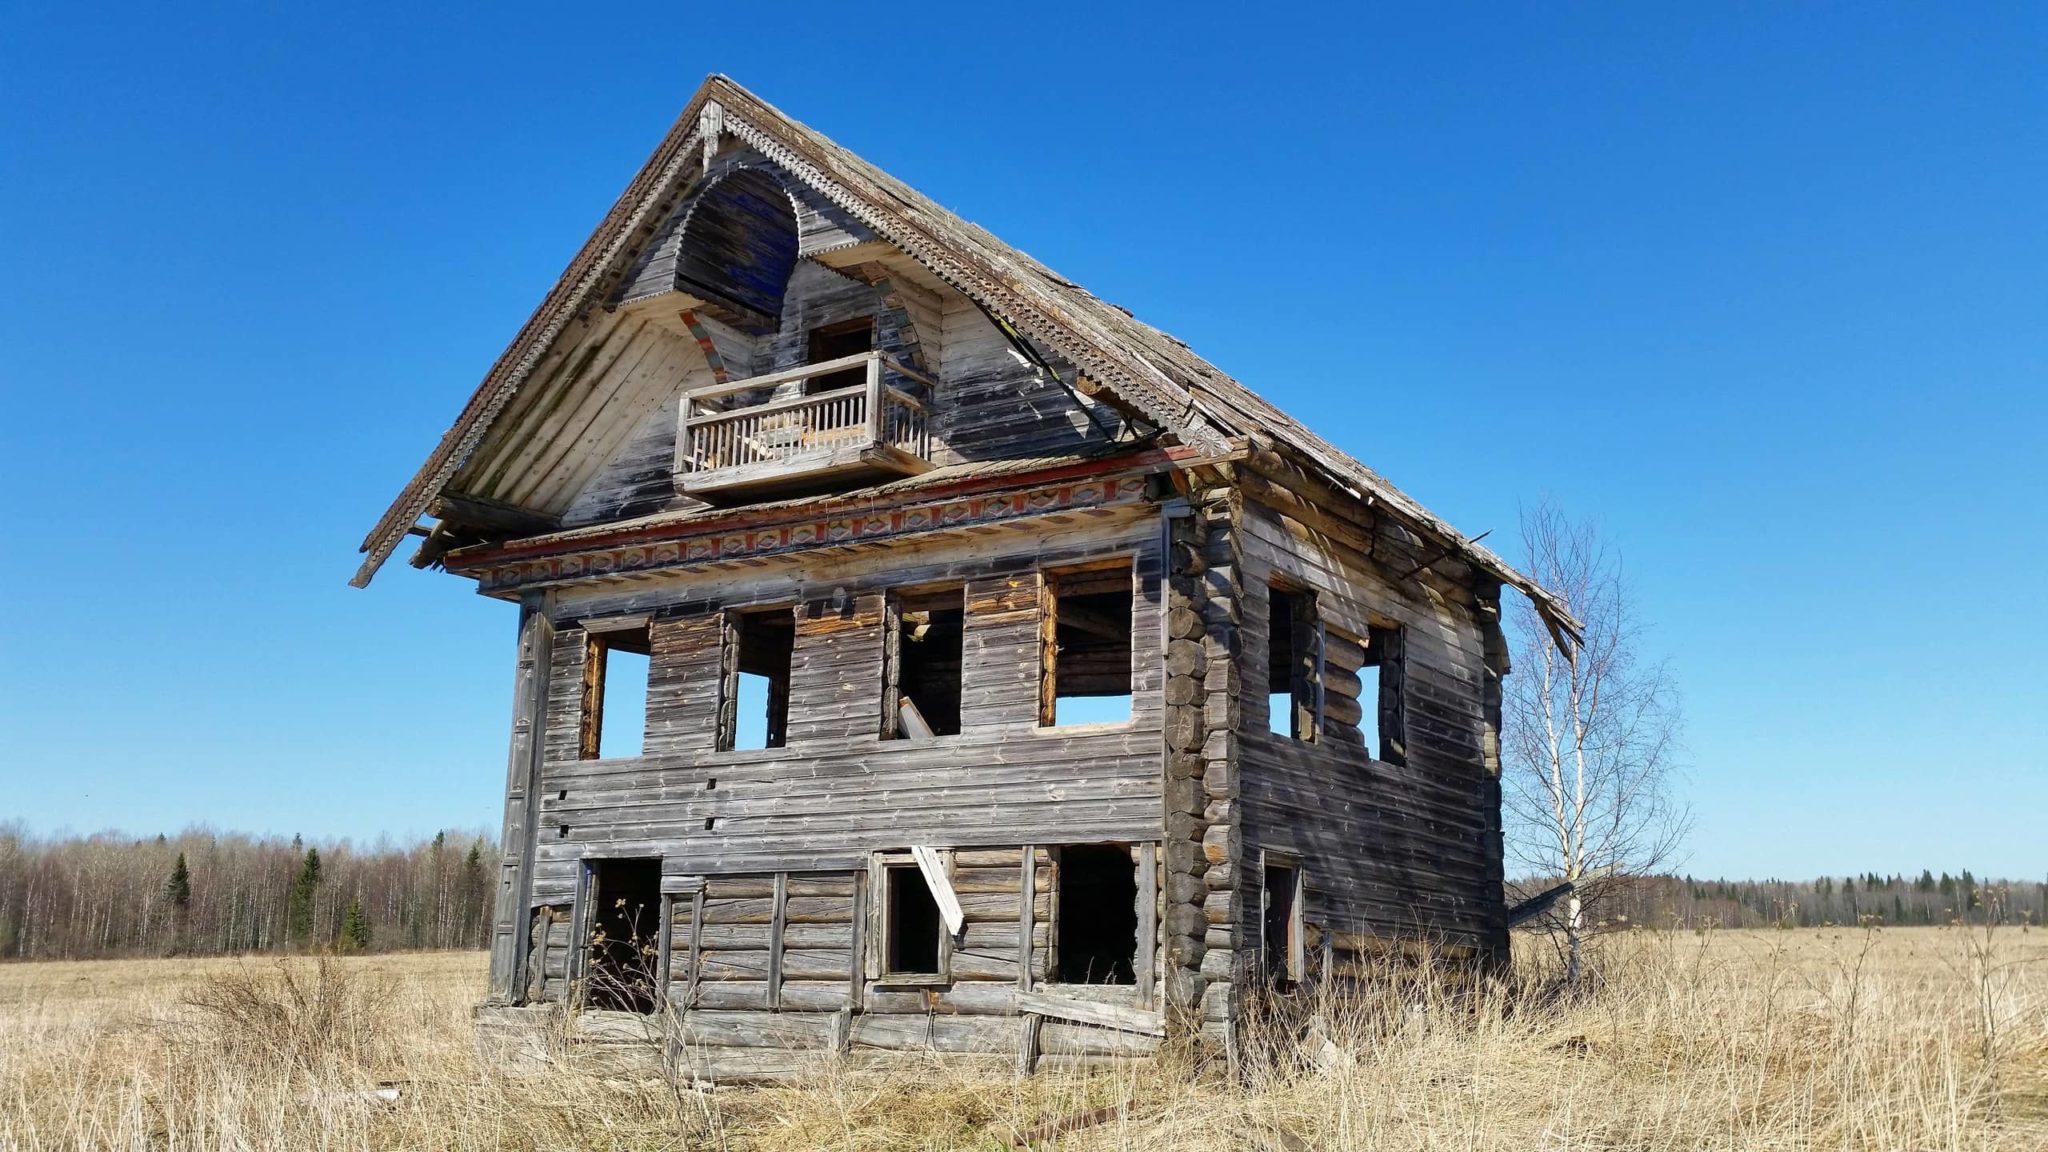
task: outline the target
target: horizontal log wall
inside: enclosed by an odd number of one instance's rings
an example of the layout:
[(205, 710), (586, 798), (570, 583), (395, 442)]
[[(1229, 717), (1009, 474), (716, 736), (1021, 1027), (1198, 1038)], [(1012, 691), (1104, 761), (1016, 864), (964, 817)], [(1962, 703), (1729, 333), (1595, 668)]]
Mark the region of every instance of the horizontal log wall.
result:
[[(894, 985), (878, 980), (872, 942), (881, 929), (864, 870), (677, 876), (669, 894), (665, 1011), (645, 1019), (614, 1012), (586, 1013), (577, 1025), (580, 1038), (653, 1048), (672, 1030), (693, 1073), (716, 1077), (794, 1071), (801, 1063), (848, 1049), (913, 1050), (967, 1055), (1014, 1054), (1023, 1043), (1034, 1060), (1123, 1058), (1151, 1053), (1157, 1034), (1071, 1020), (1018, 1018), (1047, 999), (1134, 1020), (1156, 1007), (1155, 979), (1133, 986), (1077, 986), (1048, 983), (1054, 940), (1056, 857), (1048, 847), (1005, 846), (959, 849), (947, 853), (951, 882), (964, 912), (964, 929), (950, 944), (947, 981), (929, 985)], [(528, 961), (534, 996), (558, 1001), (567, 997), (571, 914), (558, 906), (535, 910), (535, 948)], [(1156, 844), (1134, 846), (1134, 864), (1156, 860)], [(1156, 934), (1140, 948), (1141, 963), (1157, 959)], [(1027, 849), (1030, 853), (1028, 914), (1024, 904)]]
[[(573, 971), (571, 911), (587, 858), (661, 857), (669, 998), (682, 1011), (684, 1048), (707, 1074), (764, 1073), (799, 1057), (780, 1048), (932, 1049), (956, 1053), (1015, 1053), (1023, 1039), (1016, 997), (1044, 983), (1052, 955), (1054, 845), (1108, 842), (1144, 845), (1146, 930), (1141, 985), (1059, 991), (1135, 1010), (1156, 1006), (1162, 966), (1159, 932), (1164, 599), (1159, 517), (1148, 508), (1113, 513), (1054, 514), (946, 543), (899, 542), (833, 560), (790, 557), (725, 572), (557, 592), (551, 610), (558, 629), (548, 679), (533, 901), (542, 908), (528, 958), (538, 999), (565, 1000)], [(1041, 572), (1115, 556), (1132, 561), (1133, 709), (1130, 723), (1048, 729), (1037, 726)], [(882, 611), (890, 588), (964, 587), (963, 733), (920, 743), (881, 739)], [(873, 854), (918, 845), (947, 848), (965, 929), (950, 945), (949, 982), (928, 989), (876, 983), (861, 942), (876, 913), (860, 906)], [(795, 621), (787, 747), (746, 752), (716, 751), (723, 621), (729, 611), (787, 607)], [(578, 759), (587, 619), (644, 619), (651, 650), (645, 755), (611, 760)], [(1104, 1059), (1151, 1050), (1157, 1038), (1075, 1021), (1037, 1020), (1031, 1051), (1051, 1061)], [(1034, 845), (1029, 911), (1022, 897), (1025, 841)], [(637, 1035), (645, 1026), (614, 1020), (596, 1027)]]
[[(1161, 590), (1156, 517), (1134, 512), (1118, 520), (1077, 522), (1072, 532), (1051, 523), (929, 552), (895, 545), (867, 553), (863, 570), (838, 572), (829, 584), (796, 561), (584, 600), (561, 598), (550, 682), (533, 901), (568, 900), (581, 858), (593, 856), (657, 856), (682, 872), (707, 874), (804, 867), (846, 867), (870, 850), (910, 845), (1157, 840), (1160, 824)], [(1135, 559), (1133, 714), (1130, 724), (1047, 729), (1036, 726), (1039, 569), (1120, 553)], [(962, 733), (925, 743), (881, 739), (882, 609), (886, 588), (951, 583), (966, 586)], [(786, 605), (796, 616), (787, 747), (752, 751), (716, 751), (720, 611)], [(585, 761), (576, 757), (585, 652), (583, 616), (649, 613), (651, 645), (646, 756)]]
[[(1305, 880), (1305, 919), (1316, 926), (1369, 937), (1428, 935), (1465, 948), (1495, 948), (1504, 934), (1497, 788), (1482, 744), (1487, 731), (1486, 640), (1473, 591), (1413, 572), (1433, 555), (1394, 528), (1377, 538), (1372, 559), (1253, 500), (1241, 516), (1243, 652), (1238, 671), (1243, 687), (1238, 737), (1243, 848), (1236, 872), (1245, 895), (1239, 931), (1254, 950), (1260, 849), (1299, 857)], [(1316, 611), (1328, 626), (1362, 637), (1374, 620), (1400, 626), (1404, 656), (1401, 683), (1407, 763), (1399, 766), (1371, 758), (1350, 741), (1300, 742), (1268, 731), (1268, 583), (1276, 574), (1315, 592)], [(1377, 719), (1368, 703), (1362, 721), (1369, 732)]]

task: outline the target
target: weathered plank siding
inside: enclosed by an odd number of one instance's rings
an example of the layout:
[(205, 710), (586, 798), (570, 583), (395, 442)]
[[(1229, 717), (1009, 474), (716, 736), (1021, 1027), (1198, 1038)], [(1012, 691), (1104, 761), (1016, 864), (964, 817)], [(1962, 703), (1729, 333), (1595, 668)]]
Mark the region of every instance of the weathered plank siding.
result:
[[(1425, 935), (1465, 949), (1494, 949), (1502, 942), (1497, 786), (1482, 745), (1486, 728), (1487, 638), (1471, 591), (1402, 574), (1430, 559), (1394, 538), (1376, 545), (1377, 561), (1290, 529), (1276, 512), (1252, 501), (1239, 524), (1244, 563), (1240, 606), (1246, 656), (1238, 668), (1244, 687), (1238, 735), (1241, 791), (1239, 881), (1245, 893), (1243, 931), (1255, 933), (1260, 849), (1298, 857), (1304, 876), (1306, 921), (1317, 927), (1389, 939)], [(1359, 746), (1336, 740), (1308, 744), (1268, 730), (1268, 584), (1276, 574), (1315, 592), (1316, 611), (1326, 625), (1363, 637), (1375, 621), (1400, 626), (1404, 657), (1399, 682), (1405, 714), (1406, 762), (1402, 766), (1368, 758)]]

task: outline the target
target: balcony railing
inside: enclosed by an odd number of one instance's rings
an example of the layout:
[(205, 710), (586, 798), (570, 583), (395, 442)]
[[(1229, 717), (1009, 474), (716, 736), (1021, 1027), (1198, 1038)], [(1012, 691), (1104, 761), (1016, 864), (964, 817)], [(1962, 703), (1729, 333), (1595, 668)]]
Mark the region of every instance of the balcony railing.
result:
[[(683, 396), (678, 478), (681, 491), (691, 494), (798, 486), (843, 475), (876, 474), (909, 475), (932, 467), (928, 412), (925, 402), (897, 385), (898, 380), (932, 391), (933, 381), (880, 352), (871, 352), (689, 392)], [(864, 383), (804, 394), (812, 381), (853, 369), (864, 370)], [(743, 393), (762, 393), (764, 401), (734, 408), (732, 399)]]

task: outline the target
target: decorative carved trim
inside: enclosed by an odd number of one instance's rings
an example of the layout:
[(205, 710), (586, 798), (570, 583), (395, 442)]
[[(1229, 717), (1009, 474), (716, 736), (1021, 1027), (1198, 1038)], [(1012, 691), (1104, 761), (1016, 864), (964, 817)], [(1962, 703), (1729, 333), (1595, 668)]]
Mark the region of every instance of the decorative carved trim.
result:
[(599, 546), (559, 555), (510, 560), (481, 558), (474, 564), (449, 563), (449, 571), (476, 577), (481, 592), (493, 594), (536, 585), (623, 573), (646, 572), (747, 558), (758, 558), (810, 548), (829, 547), (924, 532), (971, 527), (1059, 511), (1137, 504), (1144, 499), (1145, 478), (1133, 477), (1090, 479), (1040, 488), (981, 495), (741, 529), (710, 528), (703, 534), (653, 542)]

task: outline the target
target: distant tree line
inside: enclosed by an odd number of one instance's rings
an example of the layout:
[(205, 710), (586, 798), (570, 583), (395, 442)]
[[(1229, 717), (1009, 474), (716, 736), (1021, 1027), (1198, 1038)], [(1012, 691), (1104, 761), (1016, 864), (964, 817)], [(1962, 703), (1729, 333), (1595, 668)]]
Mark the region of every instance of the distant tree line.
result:
[[(1743, 928), (1875, 924), (1891, 926), (1945, 925), (1960, 922), (1975, 924), (2048, 924), (2048, 882), (1979, 879), (1964, 869), (1959, 873), (1924, 871), (1917, 875), (1871, 873), (1800, 881), (1703, 879), (1687, 876), (1657, 876), (1619, 880), (1600, 910), (1608, 930), (1621, 925)], [(1533, 879), (1517, 886), (1524, 891), (1540, 891), (1545, 885)]]
[(493, 838), (473, 831), (447, 831), (413, 844), (358, 847), (345, 840), (306, 845), (300, 838), (256, 837), (197, 829), (142, 840), (115, 834), (37, 838), (18, 826), (0, 825), (0, 959), (72, 959), (141, 955), (208, 954), (338, 949), (479, 948), (487, 945), (499, 854)]

